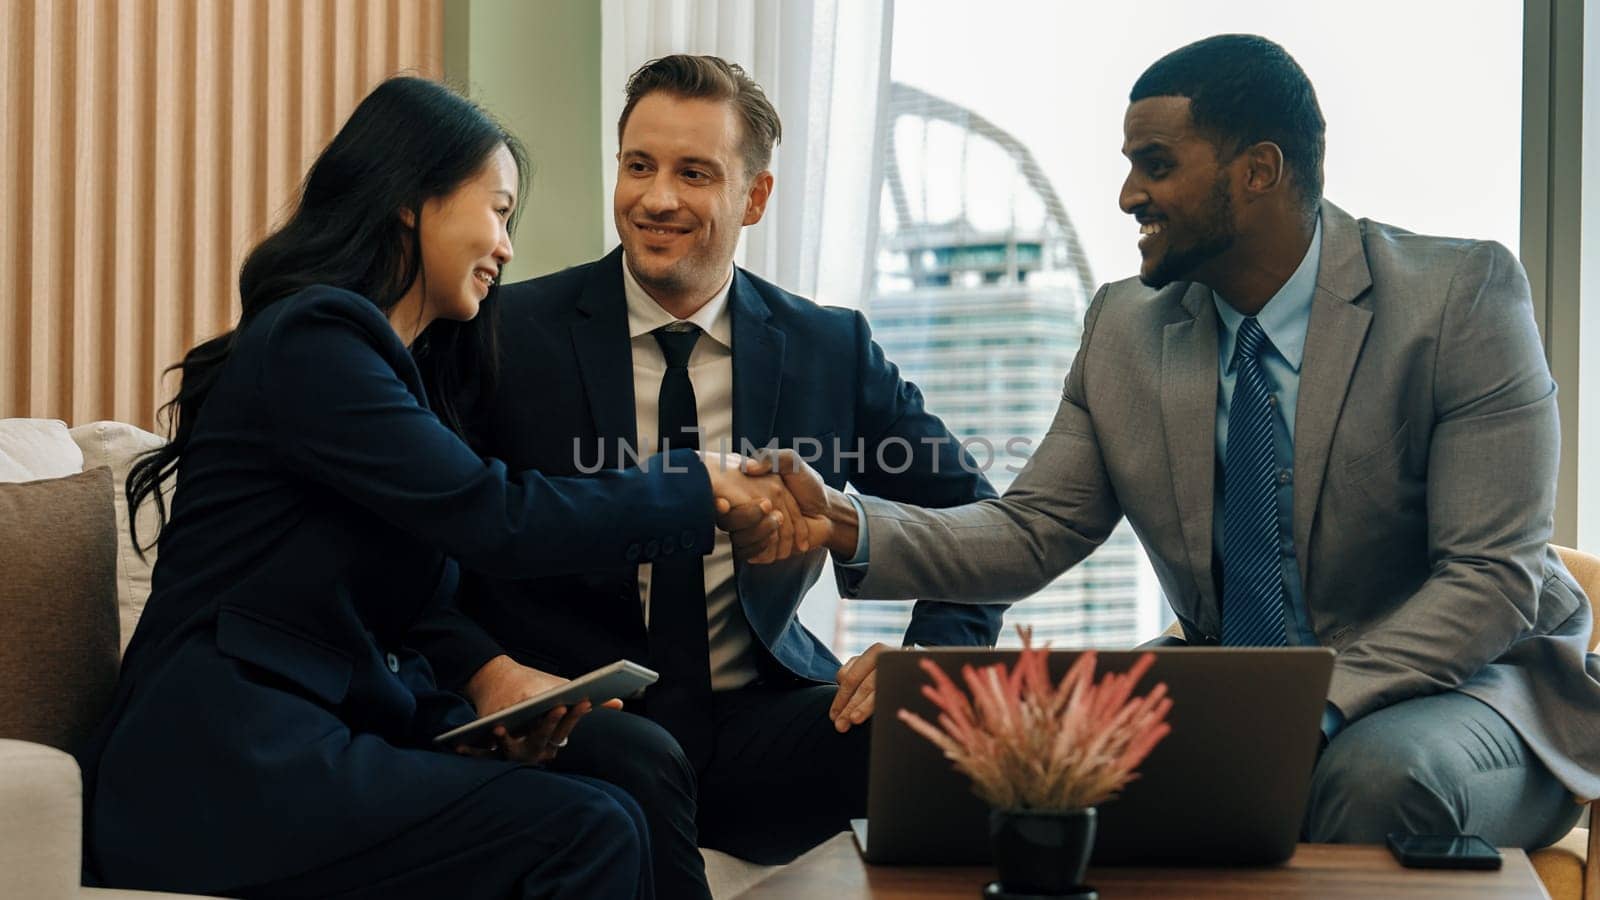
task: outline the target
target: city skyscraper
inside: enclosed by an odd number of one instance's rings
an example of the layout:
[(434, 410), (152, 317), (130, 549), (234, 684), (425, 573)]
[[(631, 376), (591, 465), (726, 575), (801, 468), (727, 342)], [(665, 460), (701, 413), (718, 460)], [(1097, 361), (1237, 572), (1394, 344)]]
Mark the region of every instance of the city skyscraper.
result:
[[(978, 114), (898, 82), (892, 86), (875, 288), (865, 309), (875, 337), (906, 378), (922, 388), (927, 405), (964, 444), (998, 490), (1004, 491), (1048, 428), (1060, 402), (1062, 383), (1080, 342), (1083, 317), (1096, 283), (1067, 213), (1025, 146)], [(1089, 558), (1007, 613), (1001, 645), (1015, 645), (1017, 624), (1032, 625), (1035, 639), (1060, 647), (1128, 645), (1152, 636), (1160, 601), (1151, 579), (1142, 577), (1143, 551), (1125, 523)], [(898, 643), (910, 618), (910, 602), (854, 601), (838, 604), (835, 646), (842, 655), (853, 655), (876, 641)]]

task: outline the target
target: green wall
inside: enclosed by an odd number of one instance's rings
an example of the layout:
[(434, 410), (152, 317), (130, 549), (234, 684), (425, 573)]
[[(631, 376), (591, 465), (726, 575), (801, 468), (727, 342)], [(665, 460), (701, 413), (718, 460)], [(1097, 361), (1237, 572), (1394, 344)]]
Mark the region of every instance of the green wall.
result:
[(602, 166), (600, 140), (601, 4), (592, 0), (450, 0), (445, 4), (444, 45), (446, 78), (494, 113), (525, 143), (534, 165), (518, 231), (514, 236), (515, 256), (504, 280), (517, 281), (597, 258), (603, 251)]

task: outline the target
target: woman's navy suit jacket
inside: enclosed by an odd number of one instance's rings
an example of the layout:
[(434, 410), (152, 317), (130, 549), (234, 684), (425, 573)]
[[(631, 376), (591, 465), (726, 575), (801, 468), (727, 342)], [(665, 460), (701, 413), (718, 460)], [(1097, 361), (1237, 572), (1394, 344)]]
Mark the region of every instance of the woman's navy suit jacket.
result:
[(448, 806), (511, 765), (430, 750), (431, 735), (473, 717), (463, 699), (437, 689), (428, 660), (405, 646), (406, 631), (422, 618), (456, 616), (450, 604), (459, 565), (503, 577), (529, 577), (622, 565), (629, 547), (670, 536), (703, 552), (712, 545), (712, 502), (706, 471), (686, 450), (636, 468), (571, 479), (547, 478), (478, 457), (430, 412), (414, 361), (379, 309), (359, 295), (315, 286), (269, 306), (240, 330), (231, 356), (202, 409), (179, 470), (171, 520), (162, 536), (152, 595), (125, 659), (114, 707), (100, 732), (80, 754), (86, 785), (88, 864), (110, 883), (171, 885), (175, 861), (192, 887), (259, 884), (302, 872), (377, 844)]

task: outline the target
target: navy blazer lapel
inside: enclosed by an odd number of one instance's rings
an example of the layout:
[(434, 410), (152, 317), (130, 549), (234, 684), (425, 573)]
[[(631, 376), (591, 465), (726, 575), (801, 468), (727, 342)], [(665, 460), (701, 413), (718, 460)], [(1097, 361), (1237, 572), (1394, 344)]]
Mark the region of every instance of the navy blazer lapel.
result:
[[(771, 312), (749, 276), (736, 266), (728, 300), (732, 335), (733, 412), (731, 450), (742, 453), (746, 446), (763, 447), (772, 439), (778, 407), (786, 341), (784, 333), (770, 324)], [(794, 565), (804, 566), (810, 554), (771, 566), (754, 566), (735, 560), (735, 583), (741, 606), (758, 640), (771, 652), (794, 616), (793, 609), (785, 619), (774, 605), (751, 601), (764, 596), (758, 585), (780, 585), (792, 574)]]
[(772, 439), (779, 400), (786, 340), (784, 334), (769, 323), (771, 312), (750, 279), (742, 270), (735, 268), (729, 299), (732, 332), (733, 406), (733, 450), (738, 453), (747, 443), (752, 446), (764, 446)]
[(640, 449), (637, 443), (632, 354), (622, 273), (622, 251), (620, 247), (594, 265), (577, 302), (578, 319), (571, 325), (571, 334), (585, 393), (602, 448), (602, 458), (606, 468), (618, 468), (625, 462), (618, 444)]

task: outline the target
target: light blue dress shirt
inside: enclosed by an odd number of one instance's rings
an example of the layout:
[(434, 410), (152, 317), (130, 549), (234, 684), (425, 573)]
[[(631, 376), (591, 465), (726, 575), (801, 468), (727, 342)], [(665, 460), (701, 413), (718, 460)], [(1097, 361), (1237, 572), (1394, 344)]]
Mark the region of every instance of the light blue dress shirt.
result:
[(858, 539), (854, 555), (850, 560), (841, 565), (855, 567), (864, 572), (869, 560), (867, 533), (867, 517), (863, 506), (854, 494), (846, 494), (855, 510), (858, 524)]
[[(1304, 601), (1293, 537), (1293, 433), (1302, 361), (1320, 263), (1323, 225), (1319, 216), (1310, 245), (1296, 270), (1256, 316), (1269, 342), (1260, 357), (1278, 415), (1274, 419), (1274, 449), (1279, 472), (1277, 496), (1280, 561), (1285, 592), (1287, 635), (1290, 645), (1318, 646)], [(1217, 560), (1222, 558), (1223, 504), (1221, 464), (1226, 457), (1229, 409), (1236, 380), (1233, 358), (1238, 330), (1245, 317), (1213, 291), (1219, 322), (1219, 375), (1216, 429), (1218, 476), (1215, 481), (1213, 535)], [(861, 504), (851, 496), (859, 520), (858, 540), (854, 557), (839, 564), (864, 573), (869, 562), (867, 517)], [(1325, 711), (1321, 728), (1329, 740), (1343, 725), (1343, 714), (1330, 703)]]

